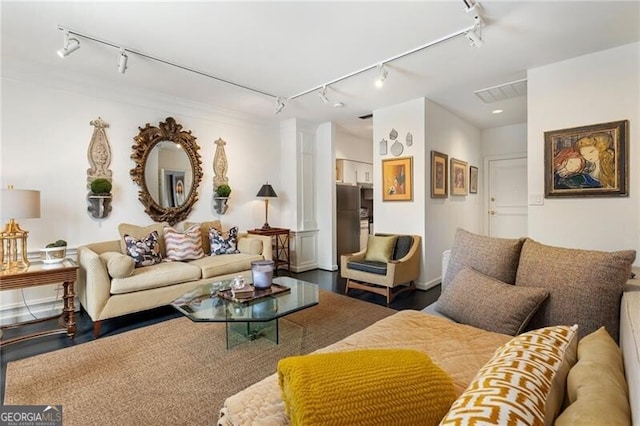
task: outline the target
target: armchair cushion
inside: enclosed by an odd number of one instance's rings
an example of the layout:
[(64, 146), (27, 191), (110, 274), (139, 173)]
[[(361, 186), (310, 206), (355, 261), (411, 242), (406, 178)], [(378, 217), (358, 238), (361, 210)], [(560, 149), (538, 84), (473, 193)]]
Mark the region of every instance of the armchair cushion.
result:
[(395, 236), (370, 236), (367, 243), (367, 248), (364, 261), (374, 261), (386, 263), (391, 259), (396, 243), (397, 237)]
[(387, 265), (385, 262), (369, 261), (352, 261), (347, 263), (348, 269), (352, 269), (381, 275), (386, 275), (387, 269)]
[(409, 252), (413, 243), (413, 237), (409, 235), (401, 235), (397, 237), (397, 239), (392, 258), (392, 260), (399, 260), (406, 256)]

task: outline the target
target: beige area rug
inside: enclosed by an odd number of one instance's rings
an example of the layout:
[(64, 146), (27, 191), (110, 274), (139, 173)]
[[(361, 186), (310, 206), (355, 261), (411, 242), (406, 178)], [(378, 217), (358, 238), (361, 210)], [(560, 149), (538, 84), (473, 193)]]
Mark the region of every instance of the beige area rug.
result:
[(280, 345), (265, 339), (245, 342), (227, 351), (225, 340), (225, 325), (220, 323), (194, 323), (185, 318), (179, 318), (72, 347), (8, 363), (4, 404), (63, 405), (63, 425), (213, 425), (226, 398), (276, 371), (277, 361), (283, 357), (308, 353), (333, 343), (395, 312), (391, 309), (321, 290), (319, 305), (290, 315), (280, 320)]

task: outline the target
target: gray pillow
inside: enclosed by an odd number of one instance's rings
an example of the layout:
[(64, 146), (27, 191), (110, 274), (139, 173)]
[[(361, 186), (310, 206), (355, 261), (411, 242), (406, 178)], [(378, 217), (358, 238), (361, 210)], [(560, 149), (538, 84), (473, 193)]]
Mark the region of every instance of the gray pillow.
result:
[(611, 252), (584, 250), (554, 247), (541, 244), (528, 238), (523, 245), (515, 285), (526, 287), (539, 287), (548, 288), (550, 296), (531, 320), (528, 329), (532, 329), (555, 325), (569, 325), (578, 324), (580, 339), (604, 326), (612, 337), (618, 343), (620, 302), (624, 286), (630, 275), (632, 265), (636, 256), (635, 250), (630, 250)]
[(447, 286), (461, 269), (466, 266), (486, 275), (509, 284), (514, 284), (521, 250), (524, 239), (507, 239), (491, 237), (474, 234), (465, 230), (457, 228), (446, 273), (443, 279), (443, 288)]
[(549, 293), (546, 289), (530, 287), (520, 287), (505, 283), (482, 274), (469, 268), (465, 267), (458, 272), (453, 280), (443, 291), (435, 306), (435, 310), (443, 314), (457, 322), (490, 331), (514, 336), (522, 332), (543, 301), (548, 297)]

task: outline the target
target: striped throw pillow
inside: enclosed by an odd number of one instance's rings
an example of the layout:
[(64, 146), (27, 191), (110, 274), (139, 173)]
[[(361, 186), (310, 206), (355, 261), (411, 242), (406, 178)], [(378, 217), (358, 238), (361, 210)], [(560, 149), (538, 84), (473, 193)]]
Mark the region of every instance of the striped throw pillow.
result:
[(180, 232), (169, 226), (164, 226), (164, 237), (167, 255), (165, 259), (172, 261), (185, 261), (198, 259), (204, 257), (201, 240), (201, 231), (200, 226), (196, 224), (188, 228), (184, 232)]
[(497, 349), (492, 358), (480, 370), (472, 382), (461, 396), (454, 403), (440, 425), (529, 425), (533, 426), (552, 425), (561, 407), (567, 374), (576, 361), (577, 341), (577, 326), (553, 326), (521, 334)]

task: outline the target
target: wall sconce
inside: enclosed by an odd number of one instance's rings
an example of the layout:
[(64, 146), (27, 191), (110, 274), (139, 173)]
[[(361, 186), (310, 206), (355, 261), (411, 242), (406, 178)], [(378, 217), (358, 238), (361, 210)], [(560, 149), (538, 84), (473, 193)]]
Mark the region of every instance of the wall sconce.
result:
[(0, 207), (0, 218), (9, 220), (0, 234), (0, 257), (2, 260), (2, 270), (10, 270), (27, 268), (30, 263), (27, 258), (27, 245), (28, 231), (21, 229), (19, 225), (15, 222), (15, 219), (40, 218), (40, 192), (33, 190), (14, 190), (12, 185), (9, 185), (8, 189), (2, 189), (2, 204)]
[(269, 198), (274, 198), (278, 197), (271, 185), (267, 183), (263, 185), (255, 196), (260, 197), (265, 199), (265, 223), (261, 229), (266, 230), (271, 228), (268, 223), (268, 208)]

